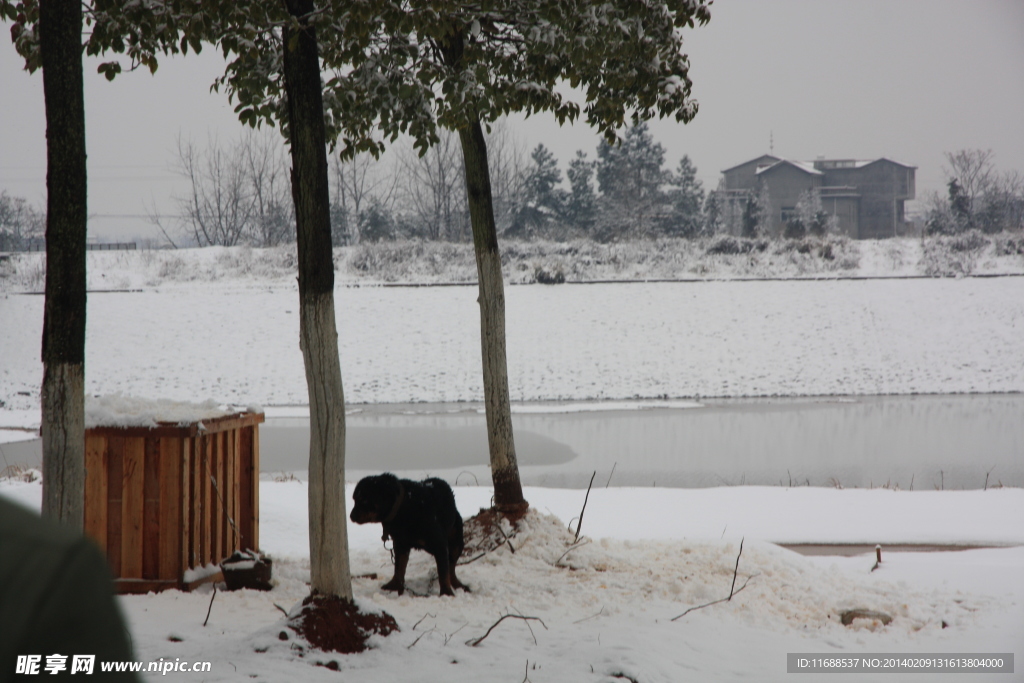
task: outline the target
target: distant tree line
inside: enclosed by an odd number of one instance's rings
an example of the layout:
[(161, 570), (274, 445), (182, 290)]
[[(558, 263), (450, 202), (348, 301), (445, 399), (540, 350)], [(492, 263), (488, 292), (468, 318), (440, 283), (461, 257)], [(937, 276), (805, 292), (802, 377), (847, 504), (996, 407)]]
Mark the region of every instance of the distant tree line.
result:
[[(527, 155), (524, 145), (502, 124), (493, 125), (486, 136), (495, 215), (500, 234), (515, 238), (564, 240), (583, 237), (603, 241), (631, 238), (669, 236), (695, 237), (714, 232), (716, 224), (705, 217), (706, 196), (692, 161), (685, 155), (675, 170), (665, 169), (665, 147), (654, 141), (645, 122), (627, 129), (620, 145), (598, 144), (593, 160), (580, 150), (568, 164), (564, 179), (555, 155), (541, 143)], [(344, 162), (336, 155), (331, 162), (331, 220), (334, 245), (412, 238), (449, 241), (470, 240), (470, 222), (461, 149), (457, 135), (440, 131), (440, 140), (421, 155), (409, 145), (380, 161), (365, 153)], [(168, 239), (202, 246), (246, 244), (268, 246), (294, 240), (294, 221), (287, 195), (287, 163), (281, 144), (272, 133), (248, 133), (229, 146), (212, 139), (202, 151), (190, 141), (179, 140), (177, 170), (188, 182), (189, 192), (177, 197), (176, 236), (164, 217), (152, 217)]]
[(936, 193), (927, 198), (926, 232), (933, 235), (955, 235), (974, 230), (989, 234), (1004, 231), (1019, 231), (1024, 229), (1024, 175), (1017, 171), (996, 171), (993, 150), (965, 149), (945, 153), (946, 165), (943, 170), (946, 178), (947, 192), (945, 196)]
[[(674, 170), (665, 169), (665, 148), (653, 139), (645, 122), (627, 129), (619, 146), (599, 141), (593, 158), (578, 150), (563, 172), (555, 155), (541, 143), (530, 152), (505, 125), (494, 125), (487, 137), (496, 218), (500, 234), (509, 237), (563, 241), (580, 237), (605, 242), (627, 239), (669, 237), (695, 238), (726, 234), (749, 238), (766, 237), (770, 202), (767, 192), (705, 192), (690, 157), (684, 155)], [(230, 144), (211, 139), (204, 148), (179, 137), (176, 170), (187, 182), (188, 192), (175, 197), (177, 215), (151, 217), (173, 245), (270, 246), (295, 241), (295, 219), (290, 196), (289, 167), (282, 140), (275, 131), (249, 132)], [(411, 147), (399, 148), (382, 162), (365, 153), (343, 162), (335, 155), (331, 163), (331, 225), (334, 245), (416, 238), (435, 241), (468, 241), (471, 237), (459, 138), (442, 132), (439, 142), (421, 156)], [(1024, 229), (1024, 175), (1017, 171), (997, 172), (991, 150), (961, 150), (945, 154), (947, 193), (926, 195), (926, 234), (954, 235), (973, 230), (989, 233)], [(43, 239), (46, 213), (4, 190), (0, 195), (0, 251), (20, 250)], [(816, 191), (804, 192), (783, 227), (782, 237), (793, 239), (835, 231), (835, 217), (824, 211)]]

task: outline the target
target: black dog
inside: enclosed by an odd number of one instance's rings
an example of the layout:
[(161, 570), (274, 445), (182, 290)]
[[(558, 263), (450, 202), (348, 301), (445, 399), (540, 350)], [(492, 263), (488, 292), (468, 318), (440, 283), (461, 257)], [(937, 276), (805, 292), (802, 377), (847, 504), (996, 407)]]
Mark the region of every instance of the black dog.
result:
[(411, 548), (422, 549), (433, 555), (436, 561), (441, 595), (454, 595), (453, 588), (469, 589), (458, 580), (455, 573), (456, 563), (464, 549), (463, 520), (457, 509), (453, 493), (448, 484), (441, 479), (431, 478), (418, 482), (398, 478), (390, 473), (366, 477), (357, 484), (353, 494), (354, 506), (350, 516), (352, 521), (359, 524), (381, 523), (383, 527), (383, 539), (393, 538), (395, 558), (395, 576), (381, 588), (403, 594), (405, 574)]

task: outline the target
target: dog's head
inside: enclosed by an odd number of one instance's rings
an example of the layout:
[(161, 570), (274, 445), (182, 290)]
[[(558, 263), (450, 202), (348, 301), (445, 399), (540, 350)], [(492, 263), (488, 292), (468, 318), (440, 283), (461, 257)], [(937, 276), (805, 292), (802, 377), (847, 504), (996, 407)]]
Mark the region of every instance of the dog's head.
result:
[(360, 524), (383, 522), (395, 507), (396, 500), (400, 494), (400, 486), (398, 478), (389, 472), (384, 474), (366, 477), (359, 481), (355, 488), (353, 495), (354, 505), (349, 518), (354, 522)]

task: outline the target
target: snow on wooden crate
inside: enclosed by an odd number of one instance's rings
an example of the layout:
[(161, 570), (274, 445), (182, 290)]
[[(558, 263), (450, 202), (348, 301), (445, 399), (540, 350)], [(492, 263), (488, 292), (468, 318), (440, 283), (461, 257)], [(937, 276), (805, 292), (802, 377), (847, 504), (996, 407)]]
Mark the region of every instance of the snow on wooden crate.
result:
[(86, 399), (85, 460), (85, 530), (105, 551), (119, 592), (139, 593), (170, 588), (191, 589), (195, 570), (217, 564), (237, 550), (259, 549), (259, 423), (265, 421), (261, 408), (234, 411), (223, 409), (210, 402), (201, 404), (137, 399), (119, 395)]

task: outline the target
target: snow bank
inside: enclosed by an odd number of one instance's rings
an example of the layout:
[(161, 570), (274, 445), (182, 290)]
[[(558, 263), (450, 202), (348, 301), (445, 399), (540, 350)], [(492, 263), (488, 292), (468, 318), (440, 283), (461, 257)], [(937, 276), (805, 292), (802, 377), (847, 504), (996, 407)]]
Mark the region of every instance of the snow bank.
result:
[[(964, 276), (974, 274), (1023, 274), (1024, 262), (1018, 233), (1006, 233), (965, 242), (964, 237), (919, 239), (853, 240), (836, 236), (821, 239), (752, 241), (726, 236), (697, 240), (668, 238), (603, 244), (585, 240), (561, 242), (502, 240), (503, 273), (508, 284), (536, 283), (538, 273), (560, 273), (567, 282), (788, 278)], [(214, 247), (189, 249), (88, 252), (87, 285), (93, 291), (127, 291), (145, 288), (187, 286), (200, 283), (270, 283), (294, 287), (297, 268), (295, 244), (262, 249), (247, 247)], [(334, 256), (339, 284), (428, 284), (475, 283), (477, 271), (471, 243), (396, 241), (336, 248)], [(0, 271), (0, 292), (43, 292), (46, 256), (41, 253), (13, 254)]]

